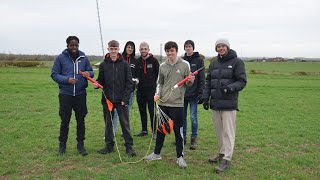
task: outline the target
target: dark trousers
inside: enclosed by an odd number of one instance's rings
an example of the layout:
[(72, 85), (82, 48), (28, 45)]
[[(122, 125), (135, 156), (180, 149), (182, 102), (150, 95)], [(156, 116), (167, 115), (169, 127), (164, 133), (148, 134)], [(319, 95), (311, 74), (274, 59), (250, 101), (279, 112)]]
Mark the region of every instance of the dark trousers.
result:
[(74, 96), (69, 95), (59, 94), (59, 114), (61, 118), (60, 131), (59, 141), (64, 143), (67, 142), (68, 138), (69, 126), (72, 113), (72, 109), (74, 110), (77, 123), (77, 138), (76, 138), (78, 142), (85, 140), (85, 117), (87, 113), (86, 97), (86, 93), (80, 95)]
[(114, 108), (110, 114), (110, 112), (107, 105), (103, 103), (103, 109), (105, 125), (105, 140), (106, 146), (111, 148), (114, 147), (114, 135), (113, 128), (111, 120), (111, 116), (112, 118), (114, 114), (114, 109), (116, 109), (119, 117), (120, 123), (122, 129), (123, 137), (125, 141), (125, 145), (128, 149), (128, 147), (132, 147), (133, 143), (133, 139), (131, 134), (130, 129), (128, 106), (124, 106), (120, 104), (122, 103), (114, 103), (113, 106)]
[[(175, 107), (159, 106), (164, 113), (173, 120), (174, 124), (174, 131), (176, 143), (176, 148), (177, 158), (178, 158), (184, 155), (183, 152), (184, 147), (183, 142), (183, 134), (182, 136), (183, 130), (182, 132), (183, 126), (183, 107)], [(165, 134), (160, 133), (162, 132), (157, 131), (156, 145), (155, 148), (154, 153), (156, 154), (160, 154), (165, 138)]]
[(151, 130), (154, 132), (156, 129), (156, 124), (154, 124), (154, 122), (156, 123), (154, 115), (154, 91), (137, 91), (137, 103), (138, 103), (141, 120), (142, 127), (142, 131), (148, 131), (147, 124), (147, 113), (146, 109), (148, 104), (148, 109), (150, 118), (150, 122)]

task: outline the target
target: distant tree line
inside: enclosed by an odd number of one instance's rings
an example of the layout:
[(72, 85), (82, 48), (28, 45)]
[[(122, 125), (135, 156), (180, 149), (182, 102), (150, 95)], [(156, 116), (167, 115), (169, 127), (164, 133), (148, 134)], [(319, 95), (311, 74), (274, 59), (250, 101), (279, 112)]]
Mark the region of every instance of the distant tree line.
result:
[[(16, 54), (8, 54), (0, 53), (0, 61), (53, 61), (56, 57), (58, 55), (34, 55)], [(101, 61), (105, 58), (101, 56), (89, 55), (87, 55), (90, 61), (95, 61), (93, 62), (99, 61)], [(160, 55), (154, 55), (154, 57), (160, 61), (161, 59), (162, 61), (166, 58), (164, 57), (160, 57)], [(204, 60), (206, 59), (204, 55), (200, 54), (200, 57)], [(138, 54), (137, 56), (139, 56)]]
[[(6, 54), (0, 53), (0, 61), (53, 61), (55, 59), (57, 55), (33, 55), (15, 54)], [(102, 56), (98, 56), (90, 55), (86, 57), (88, 57), (90, 61), (101, 61), (103, 59)]]

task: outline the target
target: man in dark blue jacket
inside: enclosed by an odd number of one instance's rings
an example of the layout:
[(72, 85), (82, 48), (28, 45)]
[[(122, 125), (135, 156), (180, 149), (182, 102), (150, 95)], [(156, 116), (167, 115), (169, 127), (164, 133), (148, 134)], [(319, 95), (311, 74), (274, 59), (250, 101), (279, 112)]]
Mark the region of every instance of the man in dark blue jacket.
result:
[(75, 115), (77, 123), (77, 142), (78, 140), (77, 148), (79, 152), (82, 156), (89, 155), (84, 147), (85, 133), (85, 117), (87, 113), (86, 96), (86, 88), (88, 85), (86, 78), (79, 74), (80, 70), (86, 73), (88, 76), (93, 77), (94, 75), (90, 63), (88, 59), (83, 52), (78, 49), (79, 45), (79, 39), (75, 36), (70, 36), (66, 39), (67, 47), (61, 54), (56, 57), (52, 70), (51, 76), (54, 81), (58, 83), (59, 89), (59, 114), (61, 118), (59, 144), (58, 154), (63, 155), (66, 150), (66, 144), (68, 137), (69, 128), (70, 120), (72, 113), (72, 108), (75, 112)]
[[(190, 104), (190, 110), (191, 128), (192, 130), (190, 148), (191, 150), (195, 150), (197, 147), (196, 140), (198, 133), (198, 115), (197, 104), (201, 104), (202, 102), (202, 92), (204, 87), (205, 81), (205, 74), (203, 69), (195, 78), (195, 80), (192, 86), (186, 88), (186, 90), (184, 100), (184, 117), (183, 126), (184, 144), (186, 144), (187, 124), (188, 124), (187, 119), (188, 104)], [(189, 62), (190, 66), (191, 72), (194, 72), (204, 66), (204, 63), (200, 56), (198, 52), (194, 52), (195, 45), (193, 41), (191, 40), (187, 40), (184, 44), (185, 55), (184, 55), (183, 59)]]

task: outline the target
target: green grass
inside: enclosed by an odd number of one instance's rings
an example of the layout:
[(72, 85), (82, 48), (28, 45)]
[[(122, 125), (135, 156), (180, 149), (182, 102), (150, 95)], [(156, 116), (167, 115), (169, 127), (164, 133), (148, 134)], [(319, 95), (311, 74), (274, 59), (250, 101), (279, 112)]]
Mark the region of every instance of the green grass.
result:
[[(100, 101), (101, 92), (89, 86), (88, 91), (88, 114), (86, 120), (86, 146), (89, 153), (88, 157), (82, 157), (77, 153), (75, 135), (76, 123), (73, 115), (71, 122), (67, 152), (63, 157), (56, 156), (60, 121), (58, 113), (58, 87), (50, 77), (50, 68), (0, 68), (0, 128), (0, 179), (70, 179), (213, 179), (320, 179), (320, 133), (319, 129), (320, 103), (320, 76), (301, 76), (291, 75), (292, 72), (300, 71), (320, 73), (320, 63), (246, 63), (246, 68), (248, 72), (252, 69), (264, 71), (268, 74), (248, 74), (248, 84), (240, 96), (240, 110), (237, 114), (237, 123), (236, 142), (234, 154), (232, 161), (233, 166), (231, 170), (219, 175), (214, 173), (214, 166), (207, 163), (208, 157), (217, 153), (217, 144), (211, 118), (211, 111), (206, 111), (199, 105), (199, 134), (198, 142), (199, 148), (195, 151), (189, 151), (189, 136), (185, 152), (185, 159), (188, 165), (186, 170), (179, 169), (175, 162), (175, 147), (170, 143), (175, 139), (173, 134), (167, 136), (162, 152), (163, 160), (149, 163), (141, 162), (133, 164), (121, 164), (117, 153), (105, 155), (100, 155), (96, 151), (104, 146), (104, 126)], [(134, 137), (134, 146), (139, 156), (131, 159), (125, 155), (124, 142), (120, 135), (119, 125), (116, 137), (124, 161), (136, 161), (143, 157), (147, 150), (150, 136), (140, 138)], [(137, 133), (140, 129), (139, 112), (135, 101), (130, 116), (132, 134)], [(190, 135), (190, 120), (188, 128), (188, 135)], [(153, 141), (151, 149), (155, 148)]]

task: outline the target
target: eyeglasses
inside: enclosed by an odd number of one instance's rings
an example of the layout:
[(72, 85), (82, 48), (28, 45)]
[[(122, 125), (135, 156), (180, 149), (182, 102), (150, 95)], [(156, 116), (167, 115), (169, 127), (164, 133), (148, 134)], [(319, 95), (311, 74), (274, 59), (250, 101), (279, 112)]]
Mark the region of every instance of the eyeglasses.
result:
[(141, 52), (143, 50), (148, 50), (148, 48), (140, 48)]

